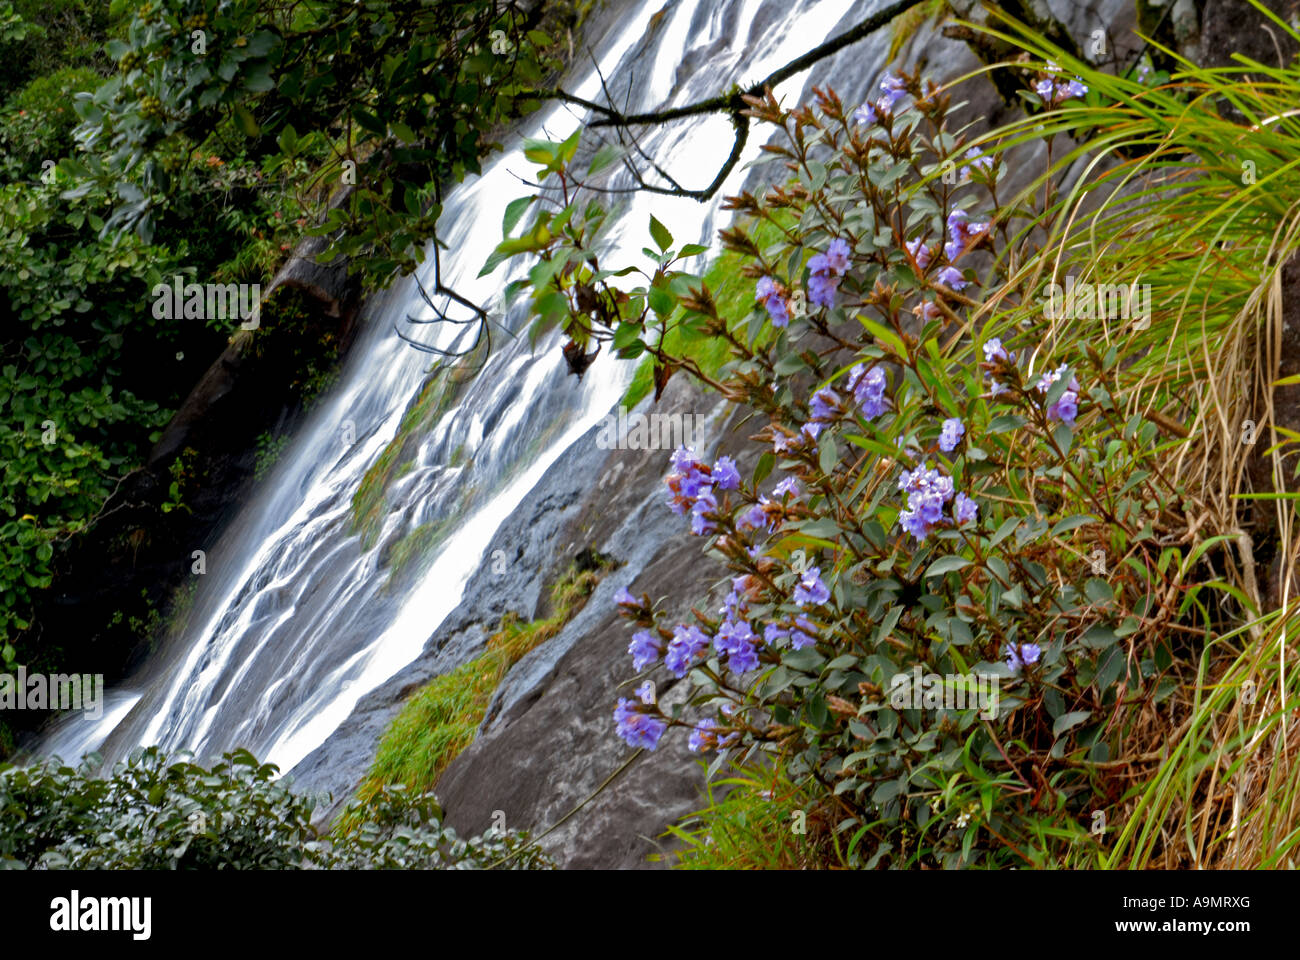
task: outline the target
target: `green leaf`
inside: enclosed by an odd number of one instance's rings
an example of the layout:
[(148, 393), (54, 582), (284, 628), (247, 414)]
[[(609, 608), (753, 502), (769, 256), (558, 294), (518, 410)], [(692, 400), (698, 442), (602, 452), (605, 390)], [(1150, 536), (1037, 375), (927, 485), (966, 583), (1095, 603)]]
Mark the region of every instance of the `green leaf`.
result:
[(823, 474), (829, 476), (833, 474), (839, 461), (839, 454), (833, 437), (823, 434), (820, 441), (819, 464)]
[(1117, 647), (1111, 650), (1105, 657), (1104, 661), (1098, 671), (1096, 678), (1097, 689), (1103, 693), (1112, 686), (1124, 671), (1126, 664), (1126, 659), (1124, 651)]
[(665, 251), (671, 247), (673, 240), (672, 235), (662, 223), (652, 214), (650, 217), (650, 231), (653, 238), (661, 251)]
[(652, 310), (661, 317), (666, 317), (671, 314), (676, 305), (676, 301), (668, 290), (661, 286), (652, 286), (648, 292), (648, 301)]
[(279, 134), (278, 141), (279, 147), (284, 154), (291, 155), (294, 151), (299, 139), (296, 131), (292, 124), (286, 124)]
[(235, 118), (241, 129), (247, 136), (254, 137), (259, 136), (260, 128), (250, 111), (241, 104), (236, 104), (234, 108)]
[(1100, 650), (1112, 646), (1119, 638), (1111, 628), (1104, 625), (1098, 624), (1089, 628), (1080, 639), (1080, 643), (1087, 648)]
[(928, 578), (964, 568), (970, 564), (970, 560), (956, 555), (948, 555), (940, 558), (930, 565), (925, 574), (925, 578)]
[(1053, 736), (1059, 737), (1064, 732), (1082, 723), (1088, 719), (1092, 713), (1089, 709), (1082, 711), (1074, 711), (1063, 714), (1057, 718), (1053, 725)]
[(639, 324), (631, 322), (622, 322), (618, 328), (613, 339), (613, 345), (615, 349), (622, 349), (637, 341), (641, 332)]
[(799, 527), (799, 531), (808, 536), (820, 538), (831, 539), (839, 536), (841, 532), (841, 527), (836, 521), (830, 518), (824, 518), (806, 523)]
[(1108, 603), (1114, 599), (1113, 590), (1107, 581), (1097, 578), (1092, 578), (1085, 583), (1085, 594), (1091, 603), (1096, 604)]
[(502, 231), (504, 236), (509, 237), (527, 209), (536, 199), (536, 195), (530, 195), (517, 198), (507, 205), (503, 219)]
[(1095, 522), (1095, 518), (1088, 515), (1076, 515), (1063, 519), (1053, 526), (1050, 532), (1052, 538), (1076, 528), (1090, 523)]

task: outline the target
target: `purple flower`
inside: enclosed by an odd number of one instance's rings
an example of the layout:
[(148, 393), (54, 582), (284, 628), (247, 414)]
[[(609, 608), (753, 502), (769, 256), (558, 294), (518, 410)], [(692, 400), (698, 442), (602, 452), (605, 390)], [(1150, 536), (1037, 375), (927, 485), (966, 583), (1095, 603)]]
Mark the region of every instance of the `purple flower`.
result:
[(972, 167), (989, 171), (993, 169), (994, 162), (991, 156), (980, 153), (979, 149), (975, 147), (971, 147), (964, 155), (971, 162), (969, 166), (963, 166), (959, 172), (960, 177), (964, 180), (968, 178)]
[(1047, 412), (1049, 417), (1056, 418), (1069, 425), (1073, 426), (1078, 413), (1077, 396), (1073, 391), (1066, 391), (1054, 404), (1050, 405)]
[(964, 493), (958, 493), (953, 504), (952, 511), (954, 520), (957, 525), (963, 525), (976, 519), (978, 510), (978, 503)]
[(825, 256), (825, 262), (831, 273), (840, 277), (846, 273), (849, 265), (850, 248), (846, 240), (836, 237), (828, 246)]
[(850, 251), (847, 242), (841, 238), (837, 238), (830, 243), (826, 253), (819, 253), (810, 258), (808, 265), (810, 273), (808, 284), (808, 296), (812, 302), (828, 308), (834, 306), (834, 297), (839, 283), (839, 279), (847, 270)]
[(640, 602), (630, 592), (626, 586), (625, 586), (616, 593), (614, 599), (617, 604), (622, 605), (639, 606)]
[(865, 125), (873, 125), (878, 122), (878, 116), (873, 105), (869, 103), (863, 103), (854, 112), (852, 117), (854, 124)]
[(1041, 649), (1037, 644), (1031, 643), (1021, 644), (1018, 648), (1009, 643), (1006, 647), (1006, 664), (1013, 673), (1018, 673), (1022, 666), (1035, 664), (1041, 656)]
[(991, 338), (983, 344), (983, 351), (986, 362), (992, 363), (995, 359), (999, 359), (1009, 363), (1014, 361), (1015, 357), (1014, 353), (1008, 354), (999, 338)]
[[(1077, 401), (1080, 388), (1076, 377), (1072, 375), (1067, 390), (1055, 401), (1049, 405), (1046, 412), (1049, 419), (1062, 421), (1072, 425), (1078, 413)], [(1043, 374), (1037, 385), (1038, 390), (1043, 393), (1049, 392), (1052, 384), (1069, 372), (1068, 364), (1062, 364), (1053, 372)]]
[(712, 520), (707, 519), (706, 514), (716, 513), (717, 509), (716, 498), (710, 488), (702, 491), (692, 507), (691, 514), (692, 519), (691, 530), (694, 535), (700, 536), (713, 534), (718, 528)]
[(858, 364), (849, 372), (848, 387), (853, 391), (855, 399), (861, 408), (863, 415), (870, 419), (880, 416), (886, 409), (884, 394), (886, 386), (886, 378), (883, 368), (875, 367), (865, 371), (862, 365)]
[(799, 650), (816, 643), (817, 626), (801, 616), (796, 618), (794, 629), (790, 632), (791, 646), (794, 650)]
[(826, 603), (830, 595), (829, 590), (821, 579), (819, 567), (811, 567), (804, 572), (794, 592), (794, 602), (800, 606), (817, 605)]
[(641, 630), (634, 634), (628, 647), (628, 652), (633, 658), (633, 669), (639, 672), (657, 661), (662, 651), (660, 641), (658, 637), (646, 630)]
[(689, 670), (702, 656), (707, 649), (709, 640), (707, 636), (695, 626), (678, 625), (675, 630), (673, 638), (670, 642), (664, 660), (665, 667), (678, 678), (684, 677)]
[(931, 259), (931, 253), (928, 247), (920, 237), (915, 239), (905, 242), (904, 246), (915, 261), (918, 267), (923, 270), (927, 267)]
[(652, 705), (656, 702), (656, 695), (655, 686), (652, 681), (647, 680), (640, 685), (637, 690), (638, 697), (643, 704)]
[(943, 520), (943, 506), (953, 497), (954, 487), (952, 479), (933, 469), (926, 462), (913, 471), (905, 471), (900, 475), (899, 486), (906, 494), (906, 509), (900, 511), (899, 522), (904, 530), (920, 541), (924, 540), (929, 531)]
[(828, 308), (834, 307), (835, 295), (840, 281), (838, 277), (815, 274), (809, 277), (807, 289), (809, 300), (818, 305)]
[[(1068, 82), (1057, 80), (1050, 76), (1035, 83), (1034, 90), (1044, 102), (1046, 106), (1051, 107), (1068, 99), (1081, 98), (1088, 92), (1088, 87), (1081, 82), (1080, 78), (1076, 77)], [(1049, 62), (1047, 66), (1048, 73), (1059, 73), (1059, 67)]]
[(672, 456), (671, 461), (673, 471), (664, 479), (671, 492), (668, 504), (675, 514), (682, 515), (695, 504), (698, 497), (710, 491), (711, 479), (704, 466), (694, 455), (692, 450), (682, 445)]
[(777, 484), (773, 491), (773, 495), (777, 497), (783, 497), (788, 494), (797, 499), (801, 494), (797, 480), (793, 477), (788, 477)]
[(889, 108), (893, 107), (897, 100), (906, 95), (905, 82), (902, 78), (886, 72), (880, 81), (879, 88), (885, 95), (881, 98), (881, 102), (887, 101)]
[(713, 466), (712, 478), (718, 490), (734, 490), (738, 488), (740, 483), (740, 477), (733, 459), (728, 456), (721, 456)]
[(762, 529), (768, 529), (771, 522), (764, 507), (767, 502), (766, 498), (761, 498), (759, 503), (750, 507), (739, 516), (736, 521), (736, 530), (742, 533)]
[(621, 697), (614, 713), (614, 717), (618, 734), (631, 746), (644, 748), (653, 751), (667, 728), (667, 722), (640, 711), (636, 702)]
[(816, 392), (812, 398), (811, 405), (812, 419), (822, 422), (830, 422), (838, 417), (840, 410), (840, 399), (833, 389), (826, 387)]
[(759, 663), (756, 650), (757, 637), (746, 620), (726, 620), (719, 628), (715, 637), (714, 645), (718, 652), (726, 655), (729, 668), (736, 673), (745, 673), (757, 668)]
[(825, 424), (819, 421), (814, 420), (807, 423), (801, 428), (803, 433), (812, 441), (816, 441), (820, 433), (824, 429)]
[(956, 209), (949, 214), (946, 221), (950, 238), (949, 242), (945, 244), (945, 254), (948, 260), (955, 261), (965, 250), (970, 244), (972, 240), (987, 229), (988, 223), (975, 223), (969, 222), (968, 216), (964, 210)]
[(937, 273), (937, 281), (958, 292), (970, 284), (965, 280), (960, 270), (952, 266), (945, 266)]
[(779, 432), (774, 435), (773, 444), (774, 453), (781, 454), (797, 449), (799, 445), (799, 437), (791, 437)]
[(1014, 646), (1008, 643), (1006, 647), (1006, 664), (1009, 670), (1014, 673), (1018, 673), (1022, 666), (1021, 660)]
[(774, 327), (786, 327), (789, 322), (789, 316), (787, 304), (778, 290), (774, 280), (770, 277), (766, 276), (759, 279), (756, 288), (756, 300), (763, 303)]
[(920, 542), (925, 540), (930, 530), (930, 526), (913, 511), (909, 509), (903, 509), (899, 514), (899, 523), (903, 530)]
[(779, 640), (788, 638), (790, 635), (790, 630), (782, 628), (778, 623), (770, 623), (765, 626), (763, 636), (764, 642), (770, 645), (774, 645)]
[(948, 418), (943, 423), (939, 439), (940, 450), (946, 453), (952, 452), (957, 446), (965, 432), (965, 427), (961, 420), (956, 418)]
[(717, 744), (716, 735), (712, 732), (716, 725), (712, 720), (704, 719), (694, 726), (688, 742), (688, 749), (692, 752), (699, 752), (713, 749)]

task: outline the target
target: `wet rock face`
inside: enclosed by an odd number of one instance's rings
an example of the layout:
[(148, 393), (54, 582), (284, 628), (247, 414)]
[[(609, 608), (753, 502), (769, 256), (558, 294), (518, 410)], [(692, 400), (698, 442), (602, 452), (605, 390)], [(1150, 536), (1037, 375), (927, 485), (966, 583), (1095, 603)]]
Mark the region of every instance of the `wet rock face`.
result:
[[(479, 654), (490, 631), (512, 610), (526, 619), (537, 617), (550, 586), (569, 564), (592, 548), (615, 564), (577, 616), (557, 636), (530, 653), (512, 668), (490, 703), (478, 739), (446, 770), (436, 789), (452, 826), (476, 834), (489, 827), (500, 810), (508, 826), (543, 831), (595, 792), (592, 799), (543, 842), (560, 864), (572, 867), (642, 867), (667, 823), (700, 807), (702, 772), (680, 732), (666, 738), (656, 752), (644, 753), (622, 768), (634, 752), (615, 735), (612, 714), (618, 695), (630, 696), (631, 664), (626, 652), (631, 630), (618, 616), (612, 597), (622, 585), (668, 599), (666, 609), (683, 620), (726, 571), (702, 557), (701, 542), (666, 506), (662, 481), (671, 451), (658, 446), (651, 450), (601, 449), (599, 425), (576, 443), (549, 469), (525, 504), (501, 527), (488, 552), (503, 551), (505, 564), (482, 564), (466, 588), (464, 600), (430, 639), (423, 656), (364, 699), (335, 735), (291, 771), (296, 790), (333, 794), (318, 823), (329, 822), (368, 771), (378, 740), (407, 697), (426, 681)], [(700, 448), (709, 452), (722, 432), (723, 407), (682, 379), (673, 379), (653, 413), (699, 417), (706, 421)], [(658, 678), (660, 699), (671, 699), (674, 684)]]
[[(1238, 54), (1265, 65), (1275, 67), (1289, 62), (1300, 50), (1300, 46), (1283, 30), (1267, 18), (1246, 0), (1206, 0), (1201, 14), (1200, 49), (1202, 66), (1219, 67), (1239, 65), (1233, 54)], [(1294, 13), (1294, 3), (1290, 0), (1262, 0), (1262, 4), (1285, 21)]]

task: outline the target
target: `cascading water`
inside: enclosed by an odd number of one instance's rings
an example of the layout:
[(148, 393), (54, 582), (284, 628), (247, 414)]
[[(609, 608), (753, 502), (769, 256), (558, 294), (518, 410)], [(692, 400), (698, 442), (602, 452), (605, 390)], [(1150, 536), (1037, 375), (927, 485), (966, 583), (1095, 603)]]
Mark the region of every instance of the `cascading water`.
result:
[[(368, 468), (398, 432), (404, 413), (424, 383), (429, 358), (402, 343), (392, 329), (408, 315), (430, 316), (413, 281), (403, 281), (367, 304), (362, 331), (333, 393), (317, 405), (280, 465), (214, 545), (205, 545), (207, 565), (186, 630), (168, 638), (145, 669), (108, 694), (103, 717), (72, 716), (53, 726), (31, 752), (73, 758), (96, 748), (110, 762), (137, 745), (156, 744), (209, 757), (240, 746), (287, 771), (331, 735), (362, 697), (417, 657), (444, 617), (456, 606), (471, 572), (490, 555), (494, 533), (554, 461), (617, 403), (633, 368), (605, 357), (581, 381), (567, 374), (554, 335), (530, 351), (525, 337), (494, 336), (495, 354), (419, 444), (411, 470), (392, 485), (376, 547), (365, 549), (352, 524), (352, 497)], [(593, 67), (567, 87), (581, 98), (600, 99), (602, 74), (622, 107), (636, 111), (688, 103), (767, 74), (871, 11), (880, 0), (725, 0), (645, 0), (630, 7), (592, 50)], [(497, 159), (447, 198), (439, 228), (450, 249), (442, 257), (443, 281), (490, 310), (507, 277), (475, 275), (498, 240), (505, 204), (525, 190), (515, 178), (531, 168), (516, 152)], [(651, 210), (684, 242), (712, 240), (721, 196), (740, 188), (744, 164), (758, 156), (760, 137), (753, 136), (739, 165), (712, 203), (635, 193), (609, 234), (628, 263), (640, 258)], [(646, 131), (640, 142), (646, 154), (693, 187), (700, 184), (728, 154), (733, 136), (729, 121), (715, 116)], [(422, 525), (435, 523), (445, 534), (414, 582), (401, 592), (388, 592), (387, 549)], [(561, 106), (527, 134), (560, 140), (576, 129), (582, 118)], [(412, 329), (445, 348), (472, 328), (433, 324)], [(782, 83), (776, 94), (791, 101), (802, 97), (803, 76)], [(854, 50), (868, 63), (879, 62), (879, 37)], [(432, 261), (421, 272), (426, 288), (432, 285)]]

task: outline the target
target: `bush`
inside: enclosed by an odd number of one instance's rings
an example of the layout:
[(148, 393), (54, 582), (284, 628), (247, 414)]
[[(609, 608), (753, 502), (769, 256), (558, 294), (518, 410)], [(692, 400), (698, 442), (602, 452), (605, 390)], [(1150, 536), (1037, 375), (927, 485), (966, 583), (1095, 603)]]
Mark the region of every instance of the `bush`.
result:
[[(563, 197), (497, 254), (535, 249), (533, 312), (580, 344), (611, 339), (620, 356), (650, 355), (660, 376), (682, 369), (761, 415), (755, 470), (744, 478), (728, 456), (711, 464), (679, 449), (667, 480), (672, 508), (734, 573), (723, 607), (688, 624), (668, 623), (647, 596), (619, 595), (620, 610), (639, 627), (629, 646), (637, 672), (664, 669), (693, 687), (690, 704), (662, 710), (648, 684), (641, 700), (620, 699), (614, 721), (628, 744), (654, 750), (669, 727), (687, 727), (692, 751), (723, 749), (732, 765), (772, 763), (815, 798), (806, 822), (822, 824), (851, 866), (1042, 866), (1089, 857), (1100, 849), (1088, 829), (1111, 812), (1129, 785), (1124, 746), (1195, 673), (1193, 641), (1241, 612), (1232, 591), (1195, 566), (1204, 550), (1172, 546), (1194, 503), (1161, 459), (1185, 428), (1136, 399), (1149, 342), (1106, 335), (1104, 310), (1080, 310), (1063, 336), (1060, 304), (1046, 299), (1040, 252), (1062, 209), (1049, 176), (1012, 198), (1000, 185), (1007, 168), (997, 136), (974, 142), (950, 128), (949, 96), (915, 76), (885, 76), (880, 100), (851, 111), (830, 91), (817, 91), (814, 107), (783, 110), (772, 97), (748, 99), (750, 116), (779, 127), (784, 139), (764, 148), (795, 177), (759, 199), (747, 193), (727, 201), (744, 219), (720, 235), (727, 252), (743, 256), (757, 305), (745, 316), (721, 311), (707, 284), (672, 268), (693, 249), (676, 250), (664, 224), (650, 220), (657, 251), (643, 287), (619, 292), (608, 285), (619, 264), (594, 267), (602, 209), (581, 203), (583, 177), (565, 167)], [(1029, 93), (1050, 150), (1059, 106), (1088, 94), (1087, 85), (1041, 62)], [(666, 345), (672, 339), (727, 342), (732, 360), (714, 376)], [(1155, 317), (1182, 293), (1171, 283), (1146, 296)], [(752, 233), (774, 227), (780, 241), (760, 248)], [(1190, 601), (1202, 589), (1224, 589), (1221, 602)], [(556, 172), (565, 166), (566, 145), (553, 144)]]
[(258, 763), (246, 750), (234, 751), (207, 770), (182, 755), (170, 758), (152, 746), (135, 752), (105, 779), (95, 778), (87, 765), (75, 769), (55, 759), (33, 767), (0, 767), (0, 867), (62, 869), (474, 869), (505, 865), (515, 869), (550, 866), (544, 855), (522, 833), (491, 831), (479, 838), (462, 839), (441, 823), (442, 813), (432, 795), (407, 793), (401, 786), (379, 791), (366, 806), (353, 805), (347, 812), (361, 822), (354, 834), (332, 841), (319, 836), (311, 824), (314, 799), (293, 793), (276, 780), (277, 767)]
[(73, 105), (73, 95), (78, 92), (96, 89), (101, 78), (88, 68), (65, 68), (49, 75), (38, 77), (12, 98), (0, 116), (0, 174), (5, 180), (30, 182), (43, 174), (48, 178), (53, 174), (42, 165), (45, 160), (56, 162), (72, 149), (72, 131), (78, 121)]

